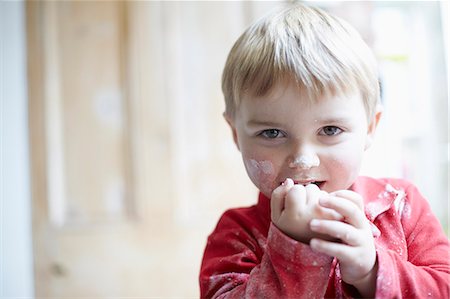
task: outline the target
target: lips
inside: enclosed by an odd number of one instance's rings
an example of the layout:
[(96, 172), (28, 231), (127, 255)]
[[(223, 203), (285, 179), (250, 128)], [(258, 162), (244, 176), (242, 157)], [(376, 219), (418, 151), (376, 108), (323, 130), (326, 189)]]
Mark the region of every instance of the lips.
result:
[[(325, 181), (316, 180), (312, 179), (303, 180), (305, 179), (301, 180), (293, 180), (294, 184), (297, 184), (305, 186), (312, 184), (314, 184), (320, 188), (322, 187), (325, 182)], [(280, 185), (282, 184), (281, 182)]]
[(319, 188), (323, 185), (324, 181), (317, 181), (313, 180), (305, 181), (295, 181), (294, 179), (294, 184), (302, 184), (300, 185), (306, 186), (310, 184), (314, 184), (318, 186)]

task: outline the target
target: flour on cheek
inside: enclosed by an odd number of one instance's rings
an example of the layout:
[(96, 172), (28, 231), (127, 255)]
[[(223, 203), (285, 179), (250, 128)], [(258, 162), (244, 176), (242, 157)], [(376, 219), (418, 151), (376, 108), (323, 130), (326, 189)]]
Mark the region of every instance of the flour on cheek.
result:
[(271, 196), (271, 193), (276, 186), (275, 180), (276, 176), (275, 170), (272, 162), (267, 160), (263, 160), (259, 161), (254, 159), (244, 159), (244, 163), (248, 174), (251, 180), (258, 188), (261, 192), (267, 196)]

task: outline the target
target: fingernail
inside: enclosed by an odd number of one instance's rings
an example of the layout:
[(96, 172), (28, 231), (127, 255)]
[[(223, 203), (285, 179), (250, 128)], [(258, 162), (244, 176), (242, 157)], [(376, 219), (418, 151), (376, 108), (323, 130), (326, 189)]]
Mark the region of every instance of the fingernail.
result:
[(282, 185), (285, 186), (290, 184), (290, 182), (294, 182), (291, 180), (293, 179), (287, 178), (286, 179), (283, 183)]
[(310, 242), (310, 244), (309, 244), (312, 250), (315, 251), (317, 250), (318, 241), (315, 239), (311, 239)]

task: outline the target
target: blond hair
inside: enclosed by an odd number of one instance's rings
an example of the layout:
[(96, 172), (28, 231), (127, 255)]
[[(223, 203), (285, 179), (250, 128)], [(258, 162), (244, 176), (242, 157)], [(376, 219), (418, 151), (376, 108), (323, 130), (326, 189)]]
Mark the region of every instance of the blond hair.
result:
[(373, 54), (356, 30), (342, 20), (330, 15), (319, 9), (302, 5), (296, 4), (266, 16), (248, 28), (235, 43), (230, 52), (225, 65), (222, 77), (222, 88), (225, 99), (227, 116), (234, 117), (235, 112), (241, 101), (243, 94), (250, 96), (265, 96), (274, 85), (285, 79), (293, 78), (302, 89), (306, 91), (308, 98), (315, 100), (322, 95), (329, 93), (344, 93), (352, 91), (359, 91), (362, 97), (369, 120), (374, 114), (379, 98), (379, 90), (377, 66)]

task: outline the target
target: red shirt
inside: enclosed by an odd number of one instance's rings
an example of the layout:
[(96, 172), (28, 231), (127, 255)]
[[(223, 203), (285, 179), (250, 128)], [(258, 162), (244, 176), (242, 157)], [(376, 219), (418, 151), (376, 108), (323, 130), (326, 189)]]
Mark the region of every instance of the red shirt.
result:
[[(201, 298), (226, 298), (321, 298), (325, 297), (346, 298), (357, 296), (356, 289), (342, 282), (337, 260), (320, 253), (313, 252), (308, 245), (297, 241), (287, 236), (271, 223), (270, 214), (270, 200), (260, 193), (257, 205), (246, 208), (231, 209), (223, 214), (212, 234), (208, 238), (200, 273)], [(403, 180), (393, 179), (376, 179), (360, 177), (350, 188), (364, 197), (366, 217), (371, 221), (378, 262), (378, 270), (376, 286), (376, 298), (449, 298), (450, 282), (450, 247), (448, 239), (426, 201), (414, 186)]]

